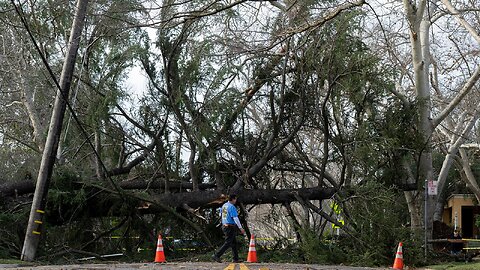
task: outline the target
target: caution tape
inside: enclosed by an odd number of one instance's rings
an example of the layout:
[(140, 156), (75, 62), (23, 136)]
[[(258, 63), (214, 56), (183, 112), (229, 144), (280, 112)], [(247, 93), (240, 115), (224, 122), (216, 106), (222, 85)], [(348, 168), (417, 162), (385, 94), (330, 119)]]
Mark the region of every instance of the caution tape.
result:
[(336, 202), (332, 201), (330, 205), (330, 208), (335, 212), (333, 213), (340, 214), (342, 211), (342, 209)]
[(333, 229), (337, 229), (338, 227), (338, 229), (342, 227), (345, 223), (346, 222), (342, 219), (341, 219), (337, 221), (339, 222), (338, 223), (342, 224), (342, 226), (338, 226), (338, 225), (332, 223), (332, 227)]
[[(278, 239), (272, 238), (258, 237), (254, 238), (259, 241), (274, 241)], [(292, 241), (296, 241), (296, 239), (290, 238), (285, 240)]]

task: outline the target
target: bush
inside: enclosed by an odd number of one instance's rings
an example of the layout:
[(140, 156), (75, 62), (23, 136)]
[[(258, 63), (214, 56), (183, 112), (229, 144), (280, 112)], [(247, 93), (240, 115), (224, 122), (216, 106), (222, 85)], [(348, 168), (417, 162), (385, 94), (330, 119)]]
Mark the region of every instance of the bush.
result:
[(309, 263), (332, 264), (338, 264), (343, 263), (347, 261), (346, 255), (339, 245), (334, 241), (320, 238), (314, 231), (310, 230), (302, 230), (301, 234), (302, 236), (302, 242), (300, 245), (300, 249), (303, 255), (305, 262)]
[(347, 225), (352, 231), (352, 235), (341, 239), (339, 244), (348, 256), (352, 264), (367, 266), (382, 265), (388, 265), (392, 263), (395, 257), (395, 253), (399, 242), (403, 242), (404, 250), (404, 259), (408, 262), (410, 266), (421, 264), (423, 259), (422, 243), (423, 235), (415, 234), (412, 232), (404, 215), (408, 210), (402, 193), (397, 192), (392, 188), (388, 188), (377, 182), (368, 182), (363, 185), (355, 187), (354, 198), (348, 202), (345, 206), (348, 210)]
[[(18, 212), (0, 212), (0, 232), (2, 236), (0, 239), (0, 258), (7, 259), (16, 259), (20, 258), (21, 250), (22, 249), (25, 231), (28, 218), (28, 209), (19, 208)], [(11, 225), (15, 224), (15, 226)]]

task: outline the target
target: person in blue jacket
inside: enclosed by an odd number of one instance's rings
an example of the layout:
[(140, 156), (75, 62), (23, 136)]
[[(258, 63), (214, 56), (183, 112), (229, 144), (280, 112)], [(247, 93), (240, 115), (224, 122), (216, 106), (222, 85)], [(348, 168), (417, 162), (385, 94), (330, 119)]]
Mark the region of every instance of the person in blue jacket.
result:
[(231, 247), (233, 256), (233, 262), (239, 262), (237, 244), (236, 239), (237, 231), (237, 227), (243, 235), (246, 231), (243, 229), (239, 219), (237, 210), (235, 206), (237, 200), (237, 196), (235, 194), (231, 194), (228, 201), (222, 206), (221, 210), (222, 226), (222, 230), (224, 234), (225, 241), (218, 251), (212, 255), (212, 259), (218, 262), (222, 262), (220, 258), (230, 246)]

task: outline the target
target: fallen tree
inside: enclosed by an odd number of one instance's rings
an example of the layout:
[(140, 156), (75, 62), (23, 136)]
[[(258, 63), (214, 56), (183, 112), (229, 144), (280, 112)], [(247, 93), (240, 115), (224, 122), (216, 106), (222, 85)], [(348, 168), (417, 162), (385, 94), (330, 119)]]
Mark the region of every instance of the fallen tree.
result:
[[(0, 199), (4, 198), (24, 195), (33, 193), (35, 189), (35, 184), (33, 179), (24, 179), (26, 180), (7, 182), (0, 185)], [(136, 179), (134, 180), (127, 180), (119, 182), (118, 185), (121, 188), (126, 190), (143, 189), (163, 189), (165, 186), (165, 180), (158, 179), (148, 180), (144, 180)], [(192, 184), (184, 181), (179, 181), (170, 180), (168, 183), (168, 187), (173, 190), (183, 190), (192, 189)], [(90, 185), (88, 184), (94, 182), (93, 180), (88, 182), (80, 181), (74, 181), (74, 187), (78, 189), (85, 185)], [(214, 183), (203, 183), (199, 185), (200, 190), (203, 190), (216, 187)]]
[[(322, 200), (331, 198), (336, 192), (336, 188), (315, 187), (291, 189), (246, 189), (242, 188), (235, 191), (216, 189), (215, 183), (203, 183), (199, 185), (200, 190), (196, 191), (192, 191), (192, 183), (185, 182), (171, 181), (168, 184), (169, 188), (178, 190), (178, 192), (160, 193), (154, 193), (150, 195), (138, 195), (139, 193), (134, 191), (149, 191), (161, 189), (165, 188), (165, 181), (157, 179), (150, 181), (136, 179), (119, 182), (118, 186), (126, 193), (120, 194), (116, 191), (108, 189), (93, 182), (77, 181), (73, 182), (73, 190), (86, 189), (89, 194), (97, 194), (89, 199), (88, 208), (93, 209), (94, 216), (108, 215), (109, 211), (108, 207), (99, 207), (98, 195), (103, 197), (103, 202), (108, 201), (110, 205), (114, 205), (117, 200), (122, 197), (130, 197), (135, 199), (138, 203), (137, 208), (144, 212), (155, 213), (164, 211), (162, 206), (171, 208), (188, 210), (202, 208), (215, 208), (221, 206), (226, 200), (228, 193), (236, 193), (239, 197), (239, 202), (248, 205), (275, 204), (283, 204), (298, 201), (299, 197), (305, 200)], [(28, 179), (22, 181), (0, 184), (0, 198), (14, 197), (23, 195), (30, 194), (34, 191), (34, 185), (33, 180)]]
[[(311, 188), (285, 189), (242, 189), (234, 193), (238, 195), (240, 203), (257, 205), (262, 204), (281, 204), (293, 202), (298, 200), (296, 196), (299, 196), (306, 200), (322, 200), (331, 198), (336, 193), (334, 188), (313, 187)], [(153, 202), (163, 205), (167, 205), (171, 207), (182, 208), (187, 205), (193, 208), (214, 208), (219, 206), (224, 203), (227, 197), (226, 193), (219, 190), (213, 190), (211, 191), (201, 191), (178, 193), (172, 193), (157, 195), (154, 196)]]

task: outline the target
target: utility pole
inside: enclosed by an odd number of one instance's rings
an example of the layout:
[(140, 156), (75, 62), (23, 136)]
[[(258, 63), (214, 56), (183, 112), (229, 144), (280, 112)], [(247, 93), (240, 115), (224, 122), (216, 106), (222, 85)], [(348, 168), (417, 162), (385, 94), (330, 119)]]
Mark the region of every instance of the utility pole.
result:
[(57, 150), (62, 128), (63, 120), (71, 83), (82, 30), (84, 25), (88, 0), (78, 0), (77, 2), (75, 14), (70, 34), (68, 49), (66, 54), (58, 87), (48, 132), (37, 179), (36, 186), (23, 247), (21, 256), (21, 260), (26, 261), (34, 261), (42, 230), (42, 226), (44, 217), (46, 200), (48, 193), (48, 188), (56, 158)]

